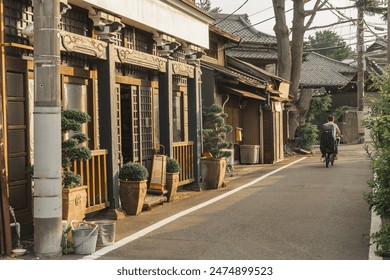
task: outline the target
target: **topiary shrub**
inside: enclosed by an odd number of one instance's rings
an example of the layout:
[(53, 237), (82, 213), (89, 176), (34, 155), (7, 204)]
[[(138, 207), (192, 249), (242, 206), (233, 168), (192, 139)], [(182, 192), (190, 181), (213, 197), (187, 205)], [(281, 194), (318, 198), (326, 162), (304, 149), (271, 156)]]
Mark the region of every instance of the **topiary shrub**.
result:
[(212, 156), (217, 158), (222, 157), (229, 157), (232, 153), (224, 149), (229, 149), (232, 147), (232, 143), (226, 140), (226, 133), (231, 132), (233, 127), (225, 124), (225, 120), (228, 115), (223, 112), (223, 108), (216, 104), (214, 104), (209, 107), (204, 107), (202, 112), (203, 120), (203, 148), (204, 152), (209, 152)]
[(119, 179), (125, 181), (142, 181), (147, 180), (147, 179), (149, 175), (148, 170), (141, 164), (140, 163), (128, 162), (121, 167), (119, 173)]
[(172, 158), (167, 158), (166, 167), (166, 172), (171, 173), (175, 173), (180, 172), (180, 166), (177, 160), (176, 160)]
[(80, 176), (76, 174), (70, 170), (74, 161), (77, 160), (87, 160), (91, 158), (91, 150), (83, 144), (88, 141), (87, 135), (81, 132), (82, 125), (90, 121), (89, 115), (84, 112), (78, 110), (72, 109), (67, 109), (62, 112), (61, 117), (61, 128), (63, 136), (62, 147), (62, 166), (63, 170), (62, 177), (62, 183), (64, 188), (71, 188), (75, 187), (80, 186), (81, 182)]

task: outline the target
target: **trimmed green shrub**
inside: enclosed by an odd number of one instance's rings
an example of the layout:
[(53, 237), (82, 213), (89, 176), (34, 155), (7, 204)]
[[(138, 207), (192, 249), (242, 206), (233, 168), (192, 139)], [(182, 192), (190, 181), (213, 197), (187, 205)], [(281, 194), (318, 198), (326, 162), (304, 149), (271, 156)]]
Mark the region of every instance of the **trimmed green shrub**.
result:
[(176, 160), (172, 158), (167, 158), (166, 168), (166, 172), (171, 173), (175, 173), (180, 172), (180, 166), (177, 160)]
[(204, 107), (202, 112), (203, 120), (203, 148), (204, 152), (210, 152), (213, 157), (228, 157), (232, 154), (228, 151), (223, 149), (230, 149), (233, 144), (226, 140), (226, 133), (231, 132), (233, 127), (224, 123), (228, 115), (223, 112), (223, 108), (216, 104), (214, 104), (209, 107)]
[(133, 162), (129, 162), (125, 164), (120, 168), (119, 177), (120, 180), (129, 181), (140, 181), (147, 180), (147, 179), (149, 175), (148, 170), (142, 164)]

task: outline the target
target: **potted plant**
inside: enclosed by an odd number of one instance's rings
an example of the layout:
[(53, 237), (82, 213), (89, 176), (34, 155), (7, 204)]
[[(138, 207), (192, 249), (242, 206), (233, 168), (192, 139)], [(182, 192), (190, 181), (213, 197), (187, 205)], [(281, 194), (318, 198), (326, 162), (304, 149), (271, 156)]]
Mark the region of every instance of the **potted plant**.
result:
[(119, 191), (122, 208), (127, 214), (131, 215), (135, 215), (139, 214), (142, 210), (146, 195), (147, 189), (147, 179), (149, 175), (148, 171), (141, 163), (129, 162), (121, 166), (119, 173), (120, 184)]
[(228, 115), (223, 112), (223, 108), (216, 104), (214, 104), (209, 107), (204, 108), (202, 115), (203, 119), (203, 156), (200, 161), (202, 181), (206, 189), (216, 189), (225, 185), (224, 180), (227, 164), (225, 159), (232, 154), (226, 150), (232, 148), (232, 143), (226, 140), (226, 133), (231, 132), (233, 127), (224, 123)]
[(63, 136), (62, 147), (62, 182), (63, 186), (62, 197), (63, 202), (62, 207), (63, 219), (68, 221), (67, 222), (68, 227), (72, 220), (83, 220), (85, 215), (87, 200), (87, 185), (81, 185), (81, 180), (80, 176), (71, 170), (73, 163), (77, 160), (87, 160), (91, 158), (91, 151), (85, 144), (88, 140), (87, 134), (81, 133), (82, 125), (90, 121), (89, 115), (78, 110), (73, 109), (63, 110), (61, 117), (61, 127)]
[(179, 180), (180, 165), (179, 165), (178, 161), (173, 158), (167, 158), (166, 169), (166, 185), (168, 193), (167, 194), (167, 200), (168, 202), (174, 200), (176, 195), (178, 186)]

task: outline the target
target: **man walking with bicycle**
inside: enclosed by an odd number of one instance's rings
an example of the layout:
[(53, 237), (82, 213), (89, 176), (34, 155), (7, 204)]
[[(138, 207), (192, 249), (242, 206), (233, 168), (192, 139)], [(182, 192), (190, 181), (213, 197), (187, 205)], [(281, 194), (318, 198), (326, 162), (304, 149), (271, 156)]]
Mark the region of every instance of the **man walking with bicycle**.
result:
[[(338, 146), (341, 135), (341, 132), (337, 124), (334, 123), (334, 117), (333, 115), (329, 115), (328, 118), (328, 122), (324, 123), (323, 126), (323, 131), (330, 131), (333, 137), (334, 143), (334, 159), (337, 159), (338, 150)], [(325, 155), (326, 154), (322, 153), (322, 157), (325, 157)]]

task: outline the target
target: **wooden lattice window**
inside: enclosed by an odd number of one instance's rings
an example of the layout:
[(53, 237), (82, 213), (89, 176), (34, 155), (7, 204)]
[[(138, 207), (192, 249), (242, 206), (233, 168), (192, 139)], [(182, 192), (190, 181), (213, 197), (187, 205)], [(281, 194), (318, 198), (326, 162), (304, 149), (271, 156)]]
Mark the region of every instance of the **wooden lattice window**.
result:
[(175, 85), (182, 86), (187, 86), (187, 77), (180, 75), (173, 75), (173, 82)]
[(61, 29), (69, 32), (85, 36), (90, 36), (91, 34), (90, 30), (89, 21), (88, 11), (74, 6), (73, 5), (71, 10), (70, 8), (66, 13), (62, 15), (61, 20)]
[(186, 63), (185, 56), (185, 52), (181, 49), (177, 49), (172, 55), (172, 56), (174, 60), (182, 63)]
[[(22, 35), (22, 30), (28, 26), (28, 25), (33, 23), (33, 9), (31, 0), (4, 0), (4, 43), (16, 43), (25, 45), (29, 45), (29, 40), (27, 36)], [(11, 48), (7, 48), (7, 54), (32, 55), (32, 52), (27, 50), (21, 49)]]
[(124, 65), (123, 67), (124, 71), (124, 75), (127, 76), (139, 79), (148, 80), (149, 78), (149, 72), (146, 68), (135, 65)]
[(120, 37), (121, 38), (117, 45), (136, 50), (142, 52), (146, 53), (153, 54), (155, 50), (154, 49), (153, 38), (152, 34), (136, 28), (130, 26), (126, 26), (126, 27), (122, 29)]
[(132, 161), (133, 162), (141, 162), (150, 159), (154, 154), (154, 143), (153, 116), (153, 100), (152, 89), (148, 87), (128, 86), (123, 85), (121, 88), (121, 131), (122, 137), (121, 141), (122, 145), (122, 153), (124, 162)]
[(151, 88), (145, 87), (140, 88), (141, 121), (141, 128), (142, 158), (148, 158), (152, 157), (154, 153), (153, 128), (152, 93)]
[(137, 87), (133, 86), (131, 90), (131, 94), (132, 120), (133, 144), (132, 142), (133, 152), (133, 161), (140, 161), (140, 110), (139, 106), (138, 89)]

